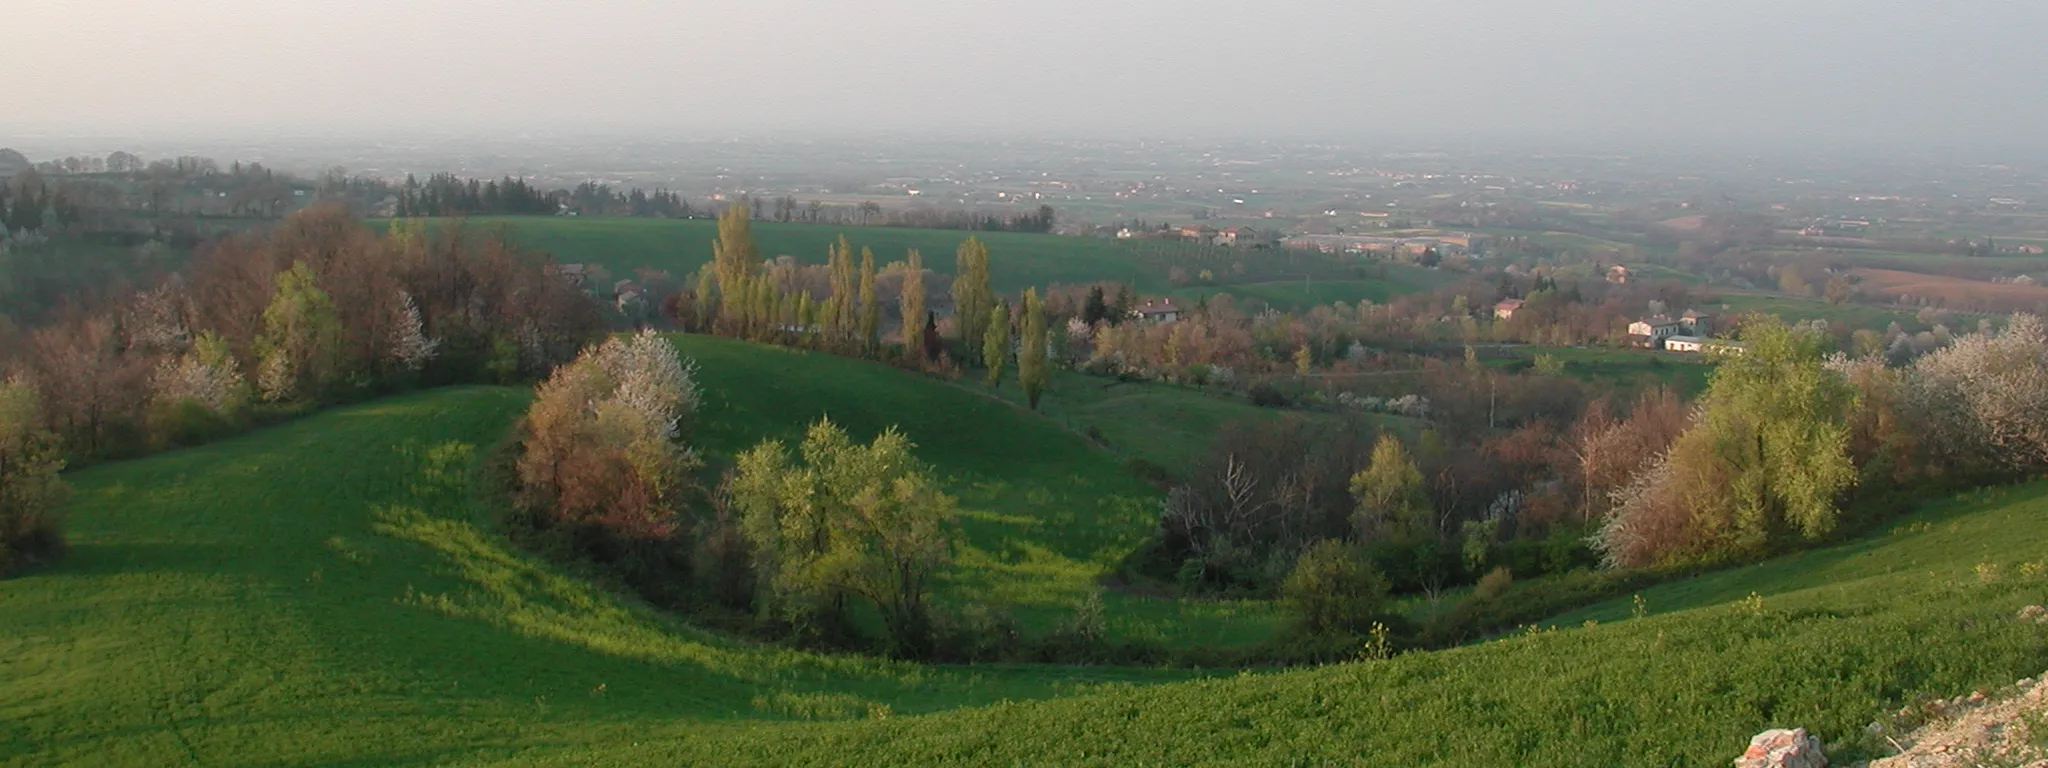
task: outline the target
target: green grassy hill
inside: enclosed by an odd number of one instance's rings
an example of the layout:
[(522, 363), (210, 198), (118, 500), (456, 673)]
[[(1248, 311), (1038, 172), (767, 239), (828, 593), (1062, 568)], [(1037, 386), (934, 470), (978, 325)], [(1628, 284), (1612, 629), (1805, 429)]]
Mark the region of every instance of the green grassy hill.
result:
[(781, 651), (715, 638), (600, 592), (508, 546), (470, 495), (468, 472), (477, 451), (497, 440), (527, 401), (521, 390), (462, 387), (340, 410), (214, 445), (77, 472), (68, 526), (75, 550), (60, 567), (0, 584), (0, 761), (97, 765), (423, 763), (506, 758), (528, 749), (544, 754), (575, 745), (614, 747), (659, 738), (685, 738), (711, 724), (901, 714), (1075, 693), (1097, 683), (1181, 678), (1169, 672), (999, 668), (945, 669)]
[[(338, 410), (214, 445), (78, 471), (69, 525), (76, 551), (58, 566), (0, 584), (0, 762), (114, 765), (418, 763), (626, 764), (1255, 764), (1301, 762), (1482, 765), (1703, 764), (1723, 762), (1765, 726), (1812, 727), (1840, 759), (1874, 754), (1880, 745), (1861, 726), (1921, 692), (1955, 693), (2038, 673), (2048, 661), (2043, 627), (2011, 618), (2048, 594), (2048, 484), (1973, 495), (1902, 520), (1874, 538), (1645, 591), (1649, 617), (1634, 619), (1625, 600), (1558, 620), (1602, 624), (1522, 634), (1461, 649), (1284, 673), (1176, 683), (1174, 672), (1033, 667), (930, 667), (775, 650), (707, 635), (593, 588), (505, 544), (466, 485), (469, 466), (525, 404), (523, 391), (459, 387)], [(730, 393), (707, 406), (706, 445), (733, 443), (749, 422), (768, 426), (772, 394)], [(918, 423), (950, 424), (968, 412), (931, 391), (841, 417), (853, 425), (911, 403), (934, 414)], [(685, 342), (717, 389), (715, 369), (739, 348)], [(927, 455), (967, 450), (966, 439), (925, 435)], [(948, 462), (960, 473), (1005, 461), (964, 456)], [(799, 408), (824, 404), (818, 395), (791, 394)]]
[[(829, 247), (843, 233), (854, 247), (872, 247), (879, 265), (904, 259), (907, 249), (920, 249), (928, 268), (951, 275), (956, 247), (970, 235), (978, 236), (989, 246), (991, 282), (997, 291), (1016, 292), (1030, 286), (1110, 280), (1129, 281), (1146, 291), (1161, 288), (1165, 277), (1144, 272), (1128, 250), (1111, 240), (1038, 234), (820, 225), (755, 221), (752, 230), (764, 259), (789, 254), (804, 263), (823, 264)], [(621, 218), (484, 217), (469, 220), (472, 227), (503, 228), (515, 243), (554, 254), (559, 262), (601, 264), (619, 277), (628, 277), (633, 269), (652, 266), (680, 277), (711, 261), (716, 221)]]
[[(1009, 605), (1025, 627), (1041, 631), (1068, 617), (1077, 603), (1097, 588), (1095, 582), (1156, 527), (1160, 495), (1127, 469), (1123, 460), (1058, 423), (976, 390), (865, 361), (704, 336), (680, 336), (675, 344), (697, 362), (706, 397), (696, 436), (714, 458), (726, 458), (770, 436), (794, 444), (818, 417), (830, 417), (860, 440), (894, 424), (917, 443), (917, 454), (938, 468), (948, 492), (961, 501), (965, 539), (943, 579), (938, 598), (951, 604), (986, 603)], [(1151, 639), (1173, 646), (1254, 643), (1271, 633), (1276, 617), (1265, 602), (1191, 602), (1110, 592), (1104, 596), (1112, 636)], [(1247, 404), (1167, 388), (1136, 385), (1152, 391), (1146, 405), (1163, 400), (1205, 417), (1157, 431), (1158, 448), (1143, 455), (1170, 461), (1206, 441), (1202, 426), (1260, 412)], [(1136, 432), (1160, 410), (1144, 407), (1104, 411), (1089, 422), (1140, 445)], [(1050, 400), (1085, 403), (1087, 382), (1062, 377)]]

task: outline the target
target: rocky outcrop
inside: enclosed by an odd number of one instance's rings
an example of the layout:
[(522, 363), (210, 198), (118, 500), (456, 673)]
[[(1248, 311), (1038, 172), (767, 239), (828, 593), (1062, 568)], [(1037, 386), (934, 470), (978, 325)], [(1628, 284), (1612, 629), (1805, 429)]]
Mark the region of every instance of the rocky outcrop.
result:
[(1743, 756), (1734, 761), (1735, 768), (1827, 768), (1828, 764), (1820, 742), (1803, 728), (1769, 730), (1755, 736)]
[[(2036, 733), (2048, 720), (2048, 674), (2039, 679), (2022, 679), (2008, 695), (1990, 696), (1983, 691), (1925, 704), (1933, 718), (1926, 726), (1892, 742), (1903, 750), (1901, 754), (1871, 762), (1869, 768), (1972, 768), (1985, 765), (2012, 766), (2048, 765), (2048, 752), (2035, 745), (2048, 735)], [(2023, 614), (2021, 619), (2032, 621), (2039, 619)]]

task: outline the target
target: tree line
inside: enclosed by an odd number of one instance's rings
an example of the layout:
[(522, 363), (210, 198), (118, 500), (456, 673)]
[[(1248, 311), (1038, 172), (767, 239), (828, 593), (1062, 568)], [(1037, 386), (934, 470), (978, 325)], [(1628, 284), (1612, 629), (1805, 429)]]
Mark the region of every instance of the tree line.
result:
[[(875, 359), (921, 370), (939, 370), (978, 365), (991, 371), (990, 383), (998, 381), (1009, 360), (1016, 360), (1017, 375), (1034, 408), (1049, 378), (1049, 334), (1044, 305), (1035, 288), (1025, 290), (1014, 308), (989, 287), (989, 249), (979, 238), (967, 237), (956, 250), (954, 278), (948, 290), (936, 292), (926, 286), (939, 280), (916, 248), (907, 251), (903, 260), (879, 266), (872, 249), (860, 248), (857, 267), (854, 248), (843, 235), (828, 247), (826, 265), (802, 266), (787, 258), (763, 262), (752, 233), (750, 208), (732, 205), (719, 218), (713, 261), (664, 302), (664, 313), (683, 329), (737, 338), (810, 347), (848, 356)], [(943, 331), (940, 313), (949, 309)]]

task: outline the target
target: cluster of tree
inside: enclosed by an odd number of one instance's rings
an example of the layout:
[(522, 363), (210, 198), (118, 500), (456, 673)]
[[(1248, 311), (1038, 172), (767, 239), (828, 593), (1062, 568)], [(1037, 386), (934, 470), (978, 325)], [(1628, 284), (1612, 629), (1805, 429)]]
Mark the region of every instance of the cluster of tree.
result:
[(432, 174), (424, 183), (409, 173), (402, 185), (396, 189), (396, 215), (401, 218), (476, 215), (553, 215), (560, 209), (555, 197), (524, 180), (508, 176), (500, 180), (480, 182), (476, 179), (461, 179), (451, 173)]
[[(1606, 394), (1587, 399), (1578, 383), (1543, 373), (1510, 376), (1482, 366), (1445, 366), (1429, 375), (1442, 380), (1431, 390), (1450, 403), (1459, 391), (1485, 393), (1487, 378), (1510, 379), (1513, 390), (1553, 387), (1546, 404), (1518, 406), (1514, 422), (1487, 423), (1487, 413), (1458, 415), (1456, 404), (1415, 425), (1412, 439), (1378, 431), (1357, 417), (1263, 420), (1230, 425), (1166, 496), (1158, 534), (1126, 562), (1128, 575), (1172, 584), (1189, 593), (1224, 592), (1279, 596), (1290, 604), (1307, 605), (1295, 574), (1310, 549), (1332, 541), (1314, 569), (1363, 569), (1381, 592), (1436, 594), (1451, 585), (1569, 571), (1598, 563), (1585, 537), (1606, 514), (1611, 495), (1631, 482), (1684, 430), (1686, 406), (1668, 390)], [(1377, 609), (1354, 611), (1340, 624), (1356, 634), (1373, 622), (1400, 625)], [(1319, 604), (1303, 624), (1327, 628), (1329, 605)], [(1340, 554), (1356, 563), (1332, 564)]]
[[(752, 232), (748, 206), (731, 206), (719, 217), (713, 262), (684, 289), (664, 300), (665, 313), (686, 330), (768, 342), (810, 347), (848, 356), (871, 358), (922, 369), (980, 364), (989, 370), (988, 382), (995, 385), (1009, 359), (1016, 358), (1018, 376), (1034, 408), (1049, 379), (1048, 324), (1035, 288), (1025, 292), (1016, 311), (989, 287), (989, 251), (978, 238), (968, 237), (956, 250), (956, 273), (950, 291), (934, 294), (926, 286), (939, 277), (924, 266), (922, 255), (913, 248), (903, 260), (878, 269), (872, 250), (862, 247), (856, 269), (853, 247), (843, 235), (829, 247), (826, 265), (805, 267), (788, 258), (762, 262)], [(941, 332), (937, 300), (951, 303), (950, 336)], [(891, 344), (884, 302), (894, 306), (899, 333)]]
[(741, 204), (749, 207), (753, 219), (853, 226), (909, 227), (913, 228), (1048, 233), (1054, 229), (1057, 214), (1051, 206), (1043, 205), (1024, 213), (1002, 213), (986, 211), (916, 207), (905, 209), (887, 209), (871, 201), (853, 205), (828, 205), (820, 201), (801, 203), (793, 196), (786, 195), (773, 198), (742, 197)]
[(313, 183), (259, 164), (234, 162), (225, 171), (212, 161), (183, 158), (177, 165), (163, 160), (131, 172), (63, 174), (34, 169), (13, 173), (0, 188), (0, 210), (6, 213), (6, 228), (11, 232), (106, 232), (162, 229), (163, 219), (204, 217), (276, 219), (312, 201)]
[(56, 514), (68, 490), (59, 474), (65, 465), (57, 437), (46, 429), (36, 388), (20, 380), (0, 381), (0, 577), (58, 554), (63, 546)]
[(923, 658), (933, 654), (933, 632), (927, 605), (933, 575), (951, 551), (953, 500), (940, 492), (933, 474), (914, 457), (911, 441), (891, 428), (863, 446), (827, 420), (814, 424), (794, 454), (779, 441), (767, 441), (740, 455), (713, 502), (696, 483), (701, 461), (688, 442), (700, 397), (692, 369), (666, 340), (650, 331), (593, 346), (542, 383), (520, 429), (515, 466), (518, 502), (528, 534), (540, 533), (584, 555), (621, 568), (634, 583), (681, 579), (703, 587), (692, 598), (756, 613), (761, 625), (803, 642), (849, 647), (867, 647), (850, 612), (854, 601), (862, 601), (880, 616), (886, 629), (880, 645), (895, 655)]
[(858, 444), (828, 419), (813, 424), (794, 456), (780, 441), (767, 441), (740, 455), (726, 492), (739, 515), (738, 523), (758, 585), (752, 601), (763, 614), (800, 635), (844, 639), (858, 633), (848, 611), (850, 599), (863, 601), (883, 620), (887, 648), (890, 654), (924, 659), (933, 653), (933, 628), (927, 604), (934, 573), (950, 554), (954, 501), (939, 490), (934, 474), (914, 457), (912, 441), (894, 429), (885, 430), (867, 445)]
[(1664, 564), (1756, 553), (1792, 537), (1814, 539), (1836, 527), (1846, 501), (1903, 489), (1953, 487), (2030, 476), (2048, 465), (2048, 339), (2037, 316), (2018, 314), (2002, 328), (1967, 335), (1902, 367), (1877, 356), (1822, 358), (1822, 347), (1813, 332), (1764, 323), (1746, 334), (1751, 352), (1722, 363), (1693, 423), (1671, 449), (1616, 496), (1617, 506), (1601, 528), (1600, 546), (1609, 564), (1621, 566)]
[(188, 267), (150, 288), (93, 305), (77, 304), (9, 346), (7, 365), (39, 391), (45, 426), (61, 437), (75, 458), (106, 457), (199, 440), (259, 418), (416, 385), (464, 381), (513, 380), (545, 373), (603, 329), (589, 300), (552, 273), (544, 258), (451, 227), (431, 238), (419, 228), (396, 224), (388, 235), (367, 230), (340, 208), (317, 208), (296, 215), (267, 235), (234, 236), (218, 242)]
[(552, 272), (545, 259), (449, 227), (436, 238), (402, 222), (383, 235), (369, 231), (338, 207), (301, 211), (268, 234), (224, 238), (189, 267), (143, 290), (73, 304), (44, 323), (18, 329), (0, 326), (0, 479), (0, 568), (51, 553), (61, 546), (52, 511), (63, 490), (55, 475), (66, 459), (92, 460), (199, 442), (266, 420), (405, 387), (463, 381), (512, 381), (545, 373), (604, 330), (589, 300)]

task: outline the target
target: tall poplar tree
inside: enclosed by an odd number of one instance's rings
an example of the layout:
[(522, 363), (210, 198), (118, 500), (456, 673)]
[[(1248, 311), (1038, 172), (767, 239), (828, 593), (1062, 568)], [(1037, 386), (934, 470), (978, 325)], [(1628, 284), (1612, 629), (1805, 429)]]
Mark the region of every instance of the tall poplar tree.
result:
[(1035, 411), (1041, 395), (1050, 378), (1050, 372), (1047, 366), (1047, 325), (1043, 306), (1034, 287), (1026, 290), (1022, 298), (1021, 345), (1018, 355), (1018, 377), (1031, 408)]
[(1001, 373), (1008, 354), (1010, 342), (1010, 318), (1009, 308), (1003, 300), (997, 299), (989, 314), (983, 340), (983, 362), (988, 371), (986, 381), (987, 385), (994, 386), (1000, 382)]
[(858, 332), (860, 337), (861, 352), (865, 356), (872, 356), (878, 344), (879, 308), (875, 282), (876, 272), (873, 251), (863, 246), (859, 278)]
[(981, 340), (985, 332), (989, 310), (995, 300), (989, 282), (989, 258), (986, 246), (976, 237), (970, 236), (956, 250), (956, 275), (952, 289), (958, 328), (962, 345), (970, 349)]
[(758, 248), (752, 235), (748, 207), (743, 204), (728, 207), (717, 220), (717, 236), (713, 244), (713, 270), (716, 276), (721, 297), (720, 316), (727, 324), (744, 325), (748, 322), (742, 311), (749, 301), (732, 301), (733, 297), (747, 297), (744, 284), (756, 269), (760, 261)]
[(901, 288), (900, 301), (904, 344), (906, 351), (921, 361), (924, 356), (922, 340), (919, 331), (925, 321), (925, 303), (924, 272), (921, 254), (917, 249), (910, 249), (907, 254), (907, 268)]
[(852, 248), (843, 233), (831, 250), (829, 266), (831, 295), (824, 310), (823, 325), (832, 344), (842, 350), (852, 348), (856, 327), (853, 310), (855, 287), (852, 259)]

